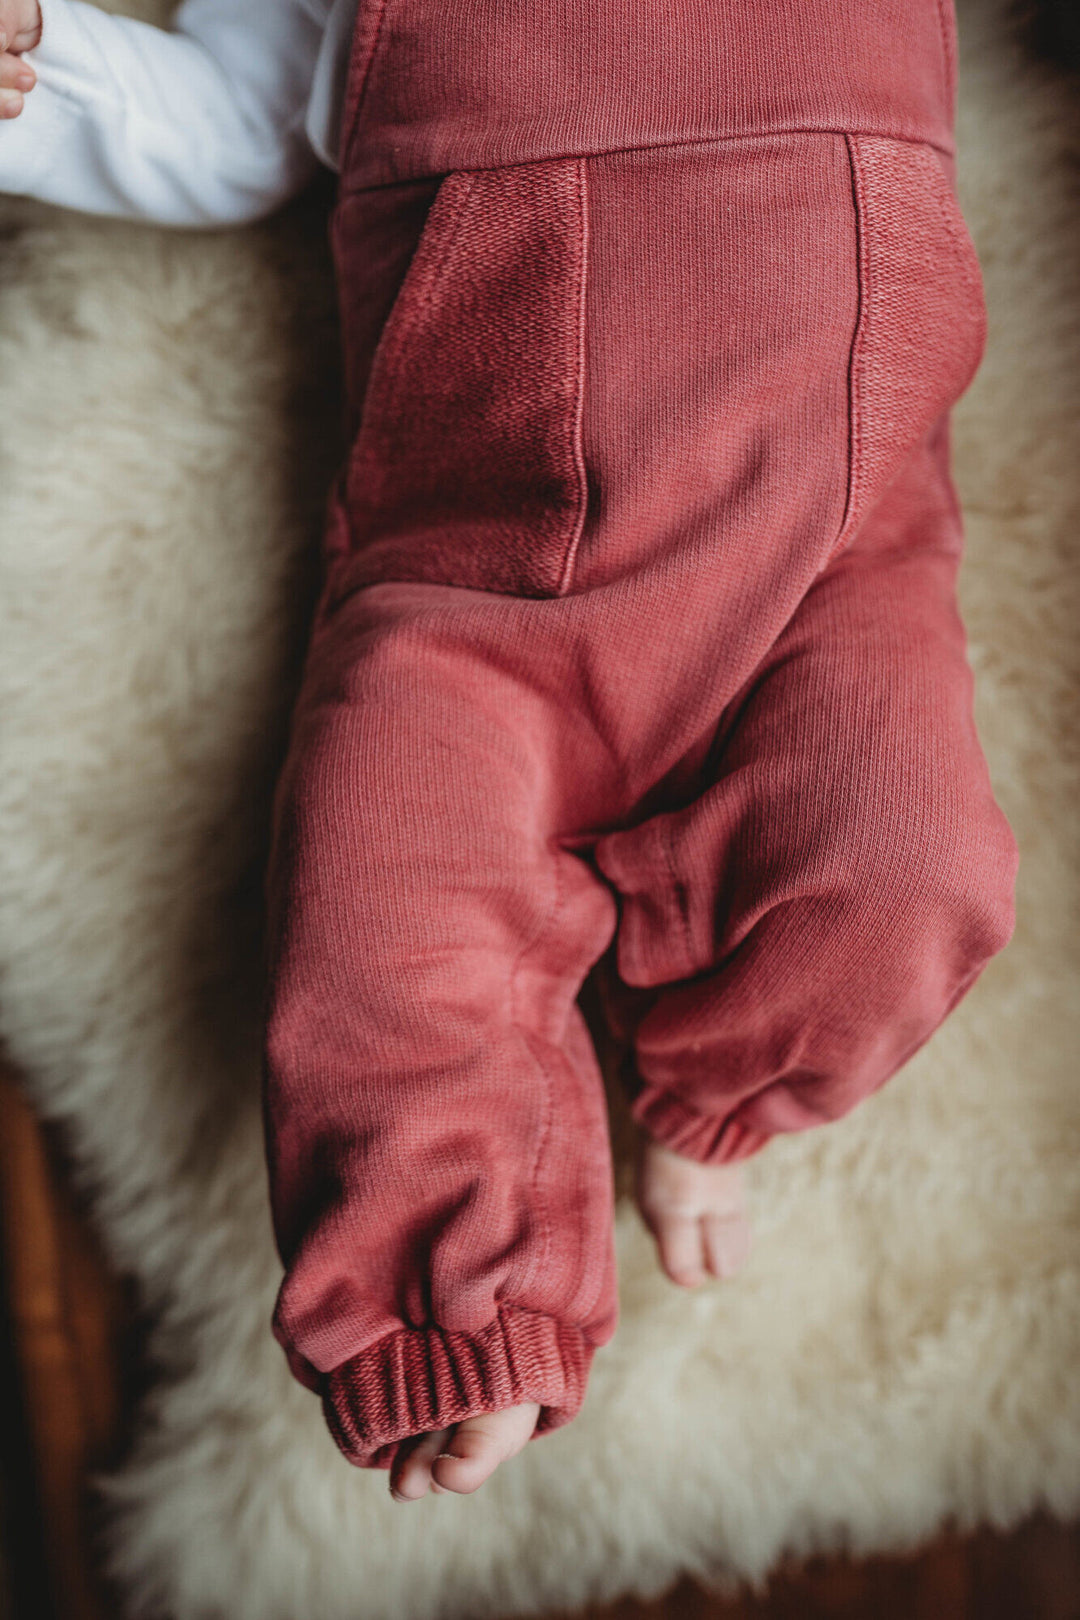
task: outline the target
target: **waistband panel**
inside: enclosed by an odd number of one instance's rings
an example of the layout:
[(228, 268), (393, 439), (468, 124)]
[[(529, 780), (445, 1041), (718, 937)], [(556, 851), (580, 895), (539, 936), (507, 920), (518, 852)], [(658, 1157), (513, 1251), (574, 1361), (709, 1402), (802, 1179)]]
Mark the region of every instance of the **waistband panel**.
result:
[(651, 145), (796, 131), (845, 131), (923, 141), (952, 152), (955, 34), (952, 0), (360, 0), (345, 99), (341, 171), (345, 187), (353, 189), (449, 172)]

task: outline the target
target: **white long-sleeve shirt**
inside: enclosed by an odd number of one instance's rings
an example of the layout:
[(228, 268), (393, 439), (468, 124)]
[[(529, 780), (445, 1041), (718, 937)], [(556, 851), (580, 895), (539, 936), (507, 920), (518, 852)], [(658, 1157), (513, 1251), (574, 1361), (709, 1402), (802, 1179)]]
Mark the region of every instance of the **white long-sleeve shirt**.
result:
[(322, 163), (335, 168), (341, 104), (357, 0), (183, 0), (166, 30), (75, 0), (41, 0), (42, 36), (39, 45), (25, 54), (38, 76), (18, 118), (0, 121), (0, 189), (83, 211), (188, 226), (225, 224), (260, 218), (303, 187)]

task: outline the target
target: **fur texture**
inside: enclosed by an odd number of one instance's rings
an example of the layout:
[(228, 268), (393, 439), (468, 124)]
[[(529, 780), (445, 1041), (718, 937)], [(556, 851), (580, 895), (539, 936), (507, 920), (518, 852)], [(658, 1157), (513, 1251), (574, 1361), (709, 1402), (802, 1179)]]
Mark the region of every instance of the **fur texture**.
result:
[(116, 1266), (135, 1273), (152, 1316), (155, 1378), (129, 1462), (104, 1486), (112, 1508), (109, 1554), (138, 1614), (191, 1620), (477, 1620), (660, 1591), (680, 1572), (759, 1581), (785, 1554), (906, 1549), (951, 1521), (1009, 1526), (1042, 1503), (1061, 1516), (1080, 1512), (1080, 1098), (1075, 1083), (1076, 599), (1078, 336), (1073, 280), (1078, 230), (1068, 171), (1078, 132), (1063, 90), (1024, 63), (998, 0), (963, 8), (962, 191), (986, 274), (992, 337), (981, 375), (956, 416), (956, 465), (969, 523), (962, 597), (978, 679), (980, 731), (1022, 852), (1017, 937), (942, 1031), (906, 1070), (841, 1124), (775, 1143), (749, 1169), (757, 1249), (740, 1279), (689, 1295), (665, 1281), (636, 1212), (624, 1196), (617, 1225), (623, 1321), (598, 1357), (583, 1415), (528, 1447), (475, 1496), (395, 1506), (382, 1473), (350, 1470), (334, 1450), (314, 1398), (292, 1382), (267, 1324), (280, 1272), (269, 1233), (258, 1100), (259, 876), (266, 806), (310, 595), (312, 549), (337, 445), (332, 298), (323, 244), (324, 192), (256, 229), (180, 234), (8, 205), (0, 311), (2, 444), (0, 912), (4, 1036), (42, 1112), (65, 1126)]

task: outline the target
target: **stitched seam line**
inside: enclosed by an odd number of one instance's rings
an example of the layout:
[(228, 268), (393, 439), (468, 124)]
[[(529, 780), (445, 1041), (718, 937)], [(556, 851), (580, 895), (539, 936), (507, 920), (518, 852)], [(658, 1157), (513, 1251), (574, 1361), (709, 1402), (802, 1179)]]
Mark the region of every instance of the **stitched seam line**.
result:
[[(346, 137), (341, 149), (341, 161), (343, 170), (348, 168), (356, 136), (361, 111), (365, 99), (374, 62), (380, 42), (383, 24), (387, 8), (388, 0), (379, 0), (379, 10), (375, 22), (367, 59), (363, 68), (353, 107), (349, 119)], [(353, 27), (358, 25), (359, 17)]]
[(942, 52), (942, 63), (944, 87), (948, 113), (951, 117), (954, 111), (957, 91), (957, 75), (956, 45), (954, 31), (950, 26), (949, 13), (951, 9), (951, 0), (938, 0), (938, 12)]
[[(938, 141), (925, 134), (900, 134), (892, 130), (873, 128), (855, 131), (842, 127), (793, 126), (768, 128), (752, 133), (687, 138), (679, 136), (664, 140), (534, 155), (511, 162), (480, 165), (463, 164), (448, 172), (482, 174), (507, 169), (640, 152), (661, 151), (684, 148), (734, 146), (774, 139), (794, 139), (798, 137), (840, 137), (848, 141), (852, 136), (894, 141), (900, 144), (932, 148), (951, 158), (956, 156), (955, 141)], [(345, 179), (340, 184), (342, 194), (352, 195), (431, 177), (440, 171), (433, 170), (415, 174), (397, 175), (392, 179), (365, 185), (350, 186)]]
[(574, 403), (571, 448), (577, 481), (577, 510), (565, 554), (556, 595), (564, 595), (569, 588), (585, 523), (587, 506), (587, 478), (583, 446), (583, 430), (585, 375), (585, 328), (589, 259), (589, 243), (586, 159), (577, 159), (576, 167), (578, 213), (577, 218), (579, 265), (576, 290), (577, 302), (577, 338), (575, 359), (576, 395)]
[(826, 559), (830, 563), (845, 543), (857, 509), (862, 443), (862, 360), (866, 342), (869, 299), (869, 259), (865, 183), (855, 138), (847, 133), (845, 140), (851, 172), (858, 281), (858, 306), (849, 360), (848, 377), (849, 450), (847, 500), (838, 536)]

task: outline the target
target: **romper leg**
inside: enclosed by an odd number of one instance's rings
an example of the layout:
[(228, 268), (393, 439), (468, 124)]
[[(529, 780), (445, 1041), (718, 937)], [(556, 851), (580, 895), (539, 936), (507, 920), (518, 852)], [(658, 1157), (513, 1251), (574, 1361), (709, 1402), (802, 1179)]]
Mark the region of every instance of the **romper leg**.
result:
[(995, 801), (972, 718), (972, 680), (953, 588), (962, 540), (947, 465), (947, 433), (942, 422), (918, 449), (851, 546), (820, 577), (768, 654), (723, 713), (700, 798), (599, 841), (597, 863), (623, 896), (615, 975), (607, 978), (612, 1015), (632, 1038), (640, 1089), (632, 1105), (636, 1119), (676, 1150), (710, 1163), (746, 1157), (777, 1132), (797, 1130), (837, 1117), (884, 1082), (933, 1032), (1012, 932), (1016, 848)]
[(613, 1182), (603, 1085), (575, 995), (614, 931), (614, 898), (585, 862), (556, 842), (561, 804), (553, 773), (563, 716), (529, 685), (528, 633), (515, 618), (529, 605), (436, 585), (378, 585), (356, 592), (318, 627), (278, 798), (272, 898), (273, 976), (268, 1013), (266, 1102), (276, 1229), (288, 1270), (274, 1322), (299, 1378), (324, 1392), (331, 1426), (351, 1461), (389, 1466), (397, 1439), (530, 1399), (543, 1403), (539, 1432), (570, 1419), (581, 1403), (591, 1352), (614, 1332)]

